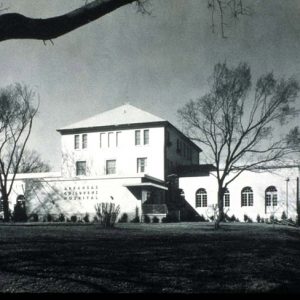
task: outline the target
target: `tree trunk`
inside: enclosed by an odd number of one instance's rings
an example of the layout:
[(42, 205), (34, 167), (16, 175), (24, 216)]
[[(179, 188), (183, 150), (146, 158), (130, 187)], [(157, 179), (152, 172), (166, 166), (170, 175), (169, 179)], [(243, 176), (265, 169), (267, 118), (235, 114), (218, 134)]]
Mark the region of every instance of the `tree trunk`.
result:
[(224, 222), (224, 204), (223, 200), (225, 189), (223, 188), (221, 183), (219, 183), (218, 190), (218, 212), (217, 219), (215, 221), (215, 229), (219, 229), (220, 228), (220, 224), (223, 220)]
[(8, 197), (7, 193), (2, 191), (2, 196), (3, 206), (4, 218), (4, 222), (9, 222), (10, 220), (10, 216), (11, 218), (10, 213), (9, 206)]

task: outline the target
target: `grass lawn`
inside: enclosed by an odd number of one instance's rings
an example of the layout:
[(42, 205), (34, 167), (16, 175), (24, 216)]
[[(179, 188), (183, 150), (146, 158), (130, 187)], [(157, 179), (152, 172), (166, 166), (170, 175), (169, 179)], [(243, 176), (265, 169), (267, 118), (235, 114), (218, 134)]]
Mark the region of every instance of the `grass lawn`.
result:
[(105, 230), (96, 224), (86, 225), (70, 225), (66, 224), (48, 225), (0, 225), (0, 292), (123, 292), (127, 293), (150, 292), (160, 293), (261, 292), (300, 292), (300, 229), (285, 226), (260, 224), (224, 224), (221, 230), (215, 232), (211, 223), (181, 223), (179, 224), (117, 224), (115, 229)]

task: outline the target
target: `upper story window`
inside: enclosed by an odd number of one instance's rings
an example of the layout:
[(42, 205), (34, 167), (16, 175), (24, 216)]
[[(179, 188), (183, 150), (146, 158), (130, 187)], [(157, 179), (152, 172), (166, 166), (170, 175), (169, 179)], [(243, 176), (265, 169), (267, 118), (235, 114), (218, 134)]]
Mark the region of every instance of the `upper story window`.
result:
[(80, 135), (75, 135), (74, 138), (74, 149), (80, 149), (80, 137), (81, 139), (81, 147), (82, 149), (86, 149), (87, 147), (87, 134), (84, 134)]
[(136, 130), (135, 133), (135, 145), (140, 145), (141, 143), (141, 131), (140, 130)]
[(114, 133), (113, 132), (109, 132), (108, 135), (108, 147), (112, 147), (113, 145), (113, 137)]
[(268, 206), (277, 206), (278, 203), (277, 190), (275, 186), (270, 186), (266, 189), (265, 194), (265, 205)]
[(80, 143), (80, 136), (79, 135), (75, 135), (74, 138), (74, 149), (79, 149)]
[(76, 176), (80, 176), (84, 175), (82, 176), (86, 175), (86, 161), (77, 161), (76, 164)]
[(144, 145), (148, 145), (149, 143), (149, 130), (144, 130)]
[(103, 148), (104, 146), (105, 133), (100, 133), (100, 148)]
[(138, 158), (137, 161), (137, 172), (140, 173), (144, 173), (146, 170), (147, 162), (147, 158)]
[(106, 174), (108, 175), (112, 174), (116, 174), (116, 160), (107, 160), (106, 163)]
[(242, 189), (241, 196), (241, 204), (242, 208), (244, 206), (253, 206), (253, 191), (251, 187), (246, 187)]
[(205, 189), (203, 188), (199, 188), (201, 189), (197, 190), (196, 195), (196, 207), (207, 207), (207, 193)]
[(87, 147), (87, 134), (83, 134), (82, 137), (82, 149), (86, 149)]

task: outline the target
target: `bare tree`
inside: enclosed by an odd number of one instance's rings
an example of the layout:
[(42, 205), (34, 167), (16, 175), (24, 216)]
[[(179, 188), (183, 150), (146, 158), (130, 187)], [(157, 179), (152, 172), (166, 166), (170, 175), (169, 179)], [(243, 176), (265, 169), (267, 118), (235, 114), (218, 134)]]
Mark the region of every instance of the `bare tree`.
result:
[[(150, 0), (96, 0), (89, 2), (85, 0), (82, 6), (74, 10), (62, 15), (44, 19), (38, 18), (30, 18), (18, 13), (5, 13), (0, 16), (0, 41), (15, 39), (33, 39), (46, 41), (54, 39), (92, 22), (128, 4), (135, 3), (137, 7), (137, 11), (146, 14), (150, 13), (148, 7)], [(227, 25), (230, 18), (234, 18), (234, 20), (238, 20), (239, 16), (249, 14), (249, 9), (243, 6), (243, 0), (207, 0), (208, 8), (211, 12), (212, 26), (214, 33), (216, 25), (215, 26), (216, 13), (218, 15), (222, 36), (225, 37), (224, 29)], [(7, 9), (0, 7), (0, 12)]]
[(27, 87), (19, 84), (16, 84), (0, 90), (0, 109), (1, 113), (0, 118), (0, 189), (3, 205), (4, 221), (9, 221), (9, 196), (12, 190), (16, 175), (18, 173), (20, 164), (25, 150), (26, 145), (30, 135), (32, 127), (33, 119), (37, 112), (37, 108), (34, 107), (33, 102), (35, 96), (34, 92)]
[(188, 103), (178, 112), (188, 136), (192, 139), (198, 141), (211, 155), (211, 159), (216, 166), (216, 175), (218, 183), (218, 200), (219, 216), (217, 220), (216, 229), (224, 218), (223, 201), (224, 192), (229, 184), (239, 176), (242, 172), (272, 165), (281, 161), (292, 151), (288, 145), (287, 141), (276, 132), (274, 127), (277, 122), (284, 123), (290, 117), (295, 115), (295, 111), (292, 106), (299, 92), (299, 83), (291, 78), (286, 80), (282, 79), (276, 80), (271, 72), (258, 79), (254, 90), (251, 89), (251, 75), (250, 68), (245, 62), (230, 70), (225, 63), (216, 65), (213, 73), (210, 91), (199, 99)]
[[(50, 168), (49, 164), (43, 161), (40, 154), (37, 151), (33, 150), (29, 150), (25, 149), (22, 154), (20, 162), (19, 161), (18, 173), (36, 173), (49, 172), (51, 168)], [(15, 169), (22, 150), (22, 146), (20, 145), (19, 144), (14, 152), (14, 155), (12, 163), (12, 173), (14, 169)]]

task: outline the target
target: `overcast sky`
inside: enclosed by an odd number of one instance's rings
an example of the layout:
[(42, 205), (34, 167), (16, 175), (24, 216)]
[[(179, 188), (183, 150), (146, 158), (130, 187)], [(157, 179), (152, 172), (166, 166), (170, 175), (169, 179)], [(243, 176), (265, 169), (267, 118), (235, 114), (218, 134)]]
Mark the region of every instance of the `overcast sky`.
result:
[[(189, 100), (201, 96), (207, 88), (207, 80), (216, 63), (226, 61), (230, 65), (235, 65), (242, 61), (249, 62), (254, 78), (272, 70), (276, 76), (295, 77), (300, 80), (300, 0), (248, 0), (254, 13), (251, 17), (244, 17), (237, 23), (226, 29), (228, 39), (223, 39), (217, 34), (212, 34), (209, 14), (207, 10), (206, 0), (151, 0), (152, 16), (137, 14), (134, 5), (129, 5), (71, 33), (54, 40), (54, 46), (48, 41), (46, 46), (40, 41), (26, 40), (0, 42), (0, 77), (1, 87), (16, 82), (25, 83), (35, 88), (40, 96), (41, 104), (28, 147), (37, 150), (52, 166), (54, 171), (59, 171), (61, 162), (60, 143), (60, 136), (57, 129), (125, 103), (129, 103), (168, 120), (179, 128), (176, 110)], [(33, 17), (51, 17), (76, 8), (85, 1), (78, 0), (2, 0), (4, 6), (9, 7), (9, 12), (17, 12)]]

